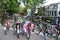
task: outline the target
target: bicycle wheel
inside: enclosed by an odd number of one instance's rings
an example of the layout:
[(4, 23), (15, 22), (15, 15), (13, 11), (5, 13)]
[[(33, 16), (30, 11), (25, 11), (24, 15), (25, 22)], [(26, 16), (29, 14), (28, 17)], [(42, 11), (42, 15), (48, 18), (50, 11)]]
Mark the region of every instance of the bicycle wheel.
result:
[(5, 26), (4, 28), (4, 34), (6, 35), (7, 34), (7, 30)]
[(26, 33), (26, 36), (27, 40), (31, 39), (30, 38), (30, 33)]
[(5, 36), (7, 33), (5, 29), (4, 32)]
[(19, 34), (17, 34), (17, 38), (19, 38)]
[(27, 40), (31, 39), (30, 38), (30, 34), (31, 36), (30, 32), (30, 28), (28, 26), (28, 33), (26, 33), (26, 36)]
[(41, 28), (37, 26), (36, 28), (35, 26), (35, 34), (37, 34), (37, 35), (41, 32)]
[(59, 36), (57, 32), (56, 35), (55, 40), (58, 40), (58, 36)]
[(56, 36), (55, 40), (58, 40), (58, 36)]

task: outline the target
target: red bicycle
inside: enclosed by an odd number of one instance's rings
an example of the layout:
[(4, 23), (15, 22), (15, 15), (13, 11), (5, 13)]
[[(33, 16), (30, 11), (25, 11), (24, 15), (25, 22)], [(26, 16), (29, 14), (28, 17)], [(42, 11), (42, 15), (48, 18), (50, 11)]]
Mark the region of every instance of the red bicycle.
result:
[(4, 34), (6, 35), (10, 27), (10, 24), (8, 20), (7, 19), (4, 23)]
[(28, 23), (26, 23), (24, 27), (24, 32), (27, 39), (28, 40), (30, 39), (31, 33), (31, 29), (32, 31), (34, 27), (33, 27), (31, 23), (26, 24)]

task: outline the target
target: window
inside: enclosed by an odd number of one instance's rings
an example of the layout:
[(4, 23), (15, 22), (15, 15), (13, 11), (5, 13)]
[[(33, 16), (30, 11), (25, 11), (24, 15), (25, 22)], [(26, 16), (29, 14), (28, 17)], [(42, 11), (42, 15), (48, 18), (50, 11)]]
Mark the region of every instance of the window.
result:
[(49, 15), (49, 10), (48, 12), (48, 17)]
[(58, 23), (60, 27), (60, 17), (58, 17)]
[(49, 15), (51, 16), (51, 10)]
[(57, 9), (57, 4), (55, 4), (53, 8), (53, 9)]
[(55, 11), (55, 16), (57, 16), (57, 11)]
[(48, 8), (50, 9), (54, 8), (53, 7), (53, 5)]
[(59, 12), (59, 17), (60, 15), (60, 10)]
[(52, 17), (54, 15), (52, 10)]

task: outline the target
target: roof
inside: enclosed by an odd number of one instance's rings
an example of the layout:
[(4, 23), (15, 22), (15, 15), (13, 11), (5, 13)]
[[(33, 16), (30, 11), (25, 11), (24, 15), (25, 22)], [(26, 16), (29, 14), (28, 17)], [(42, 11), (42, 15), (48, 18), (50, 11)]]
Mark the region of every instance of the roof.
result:
[(56, 3), (53, 3), (49, 5), (44, 6), (46, 7), (51, 6), (51, 5), (60, 4), (60, 2)]

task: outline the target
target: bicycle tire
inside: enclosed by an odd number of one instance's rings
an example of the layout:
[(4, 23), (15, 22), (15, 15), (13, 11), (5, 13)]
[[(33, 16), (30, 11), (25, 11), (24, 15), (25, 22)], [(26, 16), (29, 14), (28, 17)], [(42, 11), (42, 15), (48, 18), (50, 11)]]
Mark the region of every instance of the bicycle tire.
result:
[(29, 39), (30, 39), (30, 33), (26, 33), (26, 38)]
[(30, 31), (30, 27), (28, 27), (28, 33), (26, 33), (26, 36), (27, 40), (31, 39), (30, 38), (30, 34), (31, 36)]
[(7, 35), (6, 30), (4, 30), (4, 34)]
[(34, 33), (38, 35), (39, 35), (40, 31), (41, 33), (41, 29), (42, 28), (38, 27), (34, 29), (39, 33)]
[(19, 34), (17, 34), (17, 38), (19, 38)]

